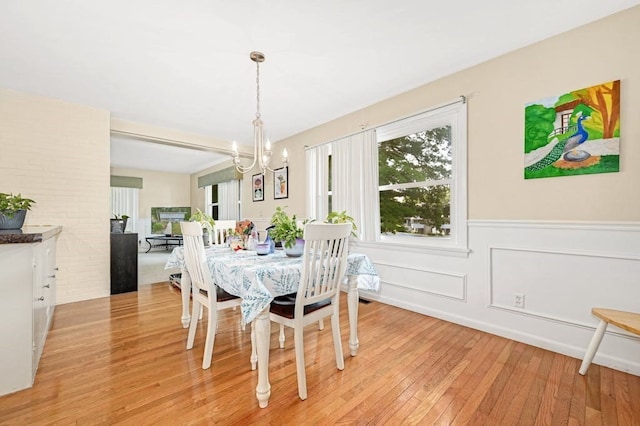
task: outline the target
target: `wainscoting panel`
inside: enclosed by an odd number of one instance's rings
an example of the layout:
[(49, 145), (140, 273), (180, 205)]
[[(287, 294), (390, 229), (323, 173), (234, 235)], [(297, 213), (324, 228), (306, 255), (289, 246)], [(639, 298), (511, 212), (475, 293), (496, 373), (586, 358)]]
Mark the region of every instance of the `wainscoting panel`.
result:
[[(616, 306), (620, 309), (633, 310), (640, 299), (640, 285), (633, 285), (640, 275), (640, 259), (636, 257), (616, 255), (606, 252), (596, 252), (558, 251), (526, 249), (515, 247), (489, 247), (489, 306), (521, 312), (553, 320), (586, 326), (587, 313), (584, 308), (585, 303), (595, 306)], [(515, 301), (517, 295), (523, 295), (524, 307), (517, 307)], [(626, 300), (620, 300), (620, 294), (628, 294)]]
[[(499, 335), (577, 358), (582, 358), (599, 320), (590, 314), (593, 306), (640, 312), (640, 222), (592, 222), (504, 221), (469, 221), (469, 257), (452, 257), (409, 247), (402, 251), (382, 243), (362, 245), (359, 249), (371, 258), (381, 278), (380, 293), (365, 296), (371, 299)], [(593, 362), (640, 376), (640, 338), (610, 325)], [(524, 305), (516, 308), (515, 295), (524, 295)]]
[(381, 279), (382, 284), (392, 285), (430, 294), (445, 297), (461, 300), (466, 300), (466, 275), (460, 273), (431, 270), (423, 267), (411, 267), (403, 265), (396, 265), (384, 262), (376, 262), (375, 267)]

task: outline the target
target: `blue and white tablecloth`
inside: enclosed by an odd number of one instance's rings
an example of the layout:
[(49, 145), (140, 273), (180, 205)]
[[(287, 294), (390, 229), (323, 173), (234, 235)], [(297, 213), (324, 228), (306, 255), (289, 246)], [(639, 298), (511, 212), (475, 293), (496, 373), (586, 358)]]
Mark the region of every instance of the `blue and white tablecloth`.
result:
[[(214, 282), (228, 292), (242, 298), (241, 309), (244, 321), (248, 323), (270, 304), (274, 297), (296, 292), (300, 281), (302, 266), (302, 257), (295, 258), (286, 256), (282, 251), (267, 255), (260, 256), (253, 252), (242, 251), (234, 252), (227, 247), (214, 247), (206, 248), (208, 265)], [(370, 260), (365, 254), (354, 254), (348, 255), (347, 276), (356, 276), (358, 289), (373, 291), (379, 291), (379, 278)], [(164, 269), (183, 268), (184, 264), (183, 247), (175, 247), (166, 264)]]

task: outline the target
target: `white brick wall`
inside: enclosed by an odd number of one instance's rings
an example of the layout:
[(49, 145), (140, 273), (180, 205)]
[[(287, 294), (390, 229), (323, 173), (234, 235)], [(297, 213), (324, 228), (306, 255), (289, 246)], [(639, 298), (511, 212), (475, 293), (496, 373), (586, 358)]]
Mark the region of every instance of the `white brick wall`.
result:
[(27, 215), (26, 225), (61, 225), (63, 230), (58, 241), (57, 262), (59, 269), (57, 276), (57, 304), (108, 296), (110, 292), (109, 211), (110, 115), (108, 111), (3, 89), (0, 88), (0, 192), (14, 192), (38, 201)]

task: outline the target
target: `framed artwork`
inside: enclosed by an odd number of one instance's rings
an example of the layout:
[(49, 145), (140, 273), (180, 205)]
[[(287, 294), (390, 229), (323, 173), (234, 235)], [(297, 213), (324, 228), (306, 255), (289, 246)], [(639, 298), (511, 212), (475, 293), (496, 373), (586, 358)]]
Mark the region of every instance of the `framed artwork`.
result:
[(264, 174), (256, 174), (252, 176), (252, 199), (254, 202), (259, 201), (264, 201)]
[(615, 172), (619, 172), (620, 154), (619, 150), (620, 136), (620, 80), (615, 80), (549, 97), (527, 104), (525, 108), (524, 179), (530, 179)]
[(288, 198), (288, 167), (284, 167), (274, 170), (274, 199), (281, 199)]

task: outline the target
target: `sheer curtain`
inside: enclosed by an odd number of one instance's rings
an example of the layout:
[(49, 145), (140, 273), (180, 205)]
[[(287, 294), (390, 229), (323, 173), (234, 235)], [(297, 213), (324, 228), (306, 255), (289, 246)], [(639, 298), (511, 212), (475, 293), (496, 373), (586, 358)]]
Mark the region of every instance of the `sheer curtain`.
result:
[(328, 214), (329, 204), (328, 196), (329, 188), (329, 159), (331, 144), (326, 144), (306, 150), (306, 168), (308, 177), (307, 182), (308, 186), (306, 203), (307, 209), (306, 216), (317, 220), (325, 218)]
[(333, 142), (331, 147), (332, 157), (332, 210), (339, 212), (344, 210), (353, 217), (358, 228), (359, 239), (363, 241), (376, 241), (379, 231), (380, 220), (379, 216), (378, 169), (378, 147), (375, 130), (368, 130)]
[(111, 215), (112, 219), (116, 214), (120, 218), (123, 214), (128, 216), (126, 232), (137, 232), (138, 212), (138, 208), (139, 188), (111, 187)]
[(331, 153), (331, 211), (345, 211), (354, 218), (358, 231), (359, 239), (363, 241), (377, 241), (379, 232), (378, 153), (378, 146), (374, 130), (369, 130), (337, 140), (328, 145), (321, 145), (307, 150), (306, 159), (308, 178), (307, 211), (309, 216), (318, 219), (324, 219), (328, 211), (328, 158)]
[(239, 220), (240, 214), (239, 206), (240, 194), (239, 190), (240, 185), (238, 180), (234, 180), (230, 181), (224, 182), (218, 184), (218, 188), (219, 220)]

